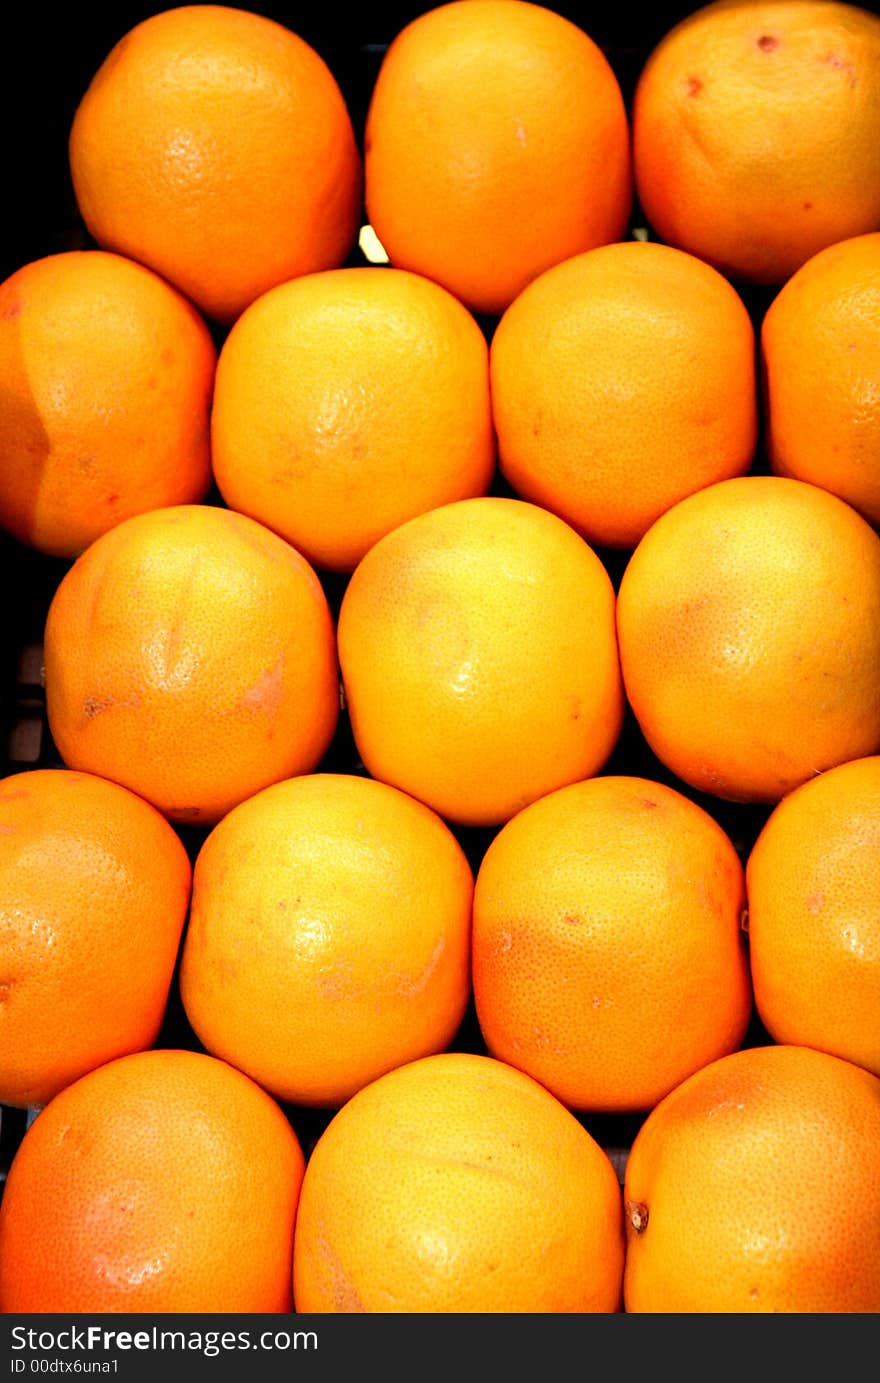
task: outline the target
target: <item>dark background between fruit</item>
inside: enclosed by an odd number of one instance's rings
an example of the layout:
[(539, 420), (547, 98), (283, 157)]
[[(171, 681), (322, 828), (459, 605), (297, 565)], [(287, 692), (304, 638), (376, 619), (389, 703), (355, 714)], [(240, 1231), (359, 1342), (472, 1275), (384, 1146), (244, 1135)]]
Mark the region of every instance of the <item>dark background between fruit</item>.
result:
[[(115, 42), (137, 22), (169, 6), (159, 5), (67, 6), (48, 15), (42, 7), (25, 5), (4, 21), (5, 70), (0, 86), (0, 127), (3, 137), (0, 226), (0, 281), (25, 263), (45, 255), (93, 246), (75, 207), (67, 163), (67, 139), (74, 111), (92, 76)], [(0, 775), (62, 765), (45, 722), (42, 680), (42, 631), (49, 600), (70, 563), (35, 553), (0, 532), (6, 594), (0, 622)], [(312, 45), (327, 62), (344, 92), (360, 143), (371, 90), (387, 45), (405, 24), (432, 5), (362, 4), (354, 9), (325, 0), (321, 4), (244, 5), (284, 24)], [(636, 13), (626, 6), (554, 3), (548, 6), (581, 26), (605, 52), (618, 78), (629, 109), (637, 76), (653, 46), (671, 26), (697, 5), (657, 5)], [(692, 792), (655, 759), (630, 715), (605, 772), (637, 773), (681, 789), (707, 809), (728, 832), (744, 862), (769, 809), (729, 803)], [(604, 1115), (585, 1113), (577, 1116), (611, 1155), (622, 1181), (627, 1150), (644, 1114)], [(0, 1108), (0, 1188), (28, 1121), (27, 1111)], [(364, 773), (343, 712), (335, 739), (319, 769)], [(182, 1011), (175, 984), (158, 1046), (201, 1048)], [(334, 1111), (286, 1107), (286, 1111), (307, 1155)], [(476, 871), (493, 831), (455, 829)], [(453, 1045), (460, 1050), (485, 1051), (472, 1007)], [(757, 328), (773, 292), (737, 284)], [(600, 551), (616, 587), (629, 553)], [(346, 581), (321, 573), (330, 604), (336, 613)], [(180, 832), (193, 860), (207, 831), (184, 827)], [(745, 1042), (750, 1045), (770, 1040), (755, 1017)], [(636, 203), (627, 234), (645, 225)], [(767, 469), (760, 447), (752, 469)], [(492, 491), (511, 493), (499, 477)], [(489, 340), (494, 321), (480, 321)], [(365, 262), (356, 246), (349, 262)], [(224, 332), (212, 327), (219, 348)], [(207, 502), (223, 503), (215, 490)]]

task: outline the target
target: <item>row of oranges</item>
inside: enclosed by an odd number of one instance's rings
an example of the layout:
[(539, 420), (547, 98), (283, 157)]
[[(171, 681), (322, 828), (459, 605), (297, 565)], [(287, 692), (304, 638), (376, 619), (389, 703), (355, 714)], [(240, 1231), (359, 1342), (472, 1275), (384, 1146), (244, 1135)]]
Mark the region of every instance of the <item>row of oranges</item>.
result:
[(880, 242), (873, 232), (827, 248), (795, 273), (761, 317), (759, 343), (745, 301), (727, 279), (696, 256), (656, 242), (625, 241), (584, 252), (541, 274), (500, 317), (489, 341), (463, 303), (438, 284), (413, 271), (349, 266), (298, 277), (263, 294), (229, 331), (218, 354), (206, 322), (170, 284), (128, 258), (98, 250), (66, 252), (26, 264), (0, 286), (8, 442), (18, 459), (0, 484), (0, 519), (7, 532), (47, 553), (70, 558), (123, 518), (160, 506), (203, 501), (214, 482), (226, 504), (278, 531), (321, 571), (349, 573), (377, 539), (411, 516), (461, 498), (486, 493), (499, 473), (515, 493), (561, 516), (595, 547), (630, 550), (670, 504), (707, 485), (744, 473), (756, 463), (760, 428), (773, 471), (830, 488), (875, 524), (880, 518), (880, 484), (869, 461), (874, 440), (869, 404), (859, 403), (877, 363), (870, 319)]

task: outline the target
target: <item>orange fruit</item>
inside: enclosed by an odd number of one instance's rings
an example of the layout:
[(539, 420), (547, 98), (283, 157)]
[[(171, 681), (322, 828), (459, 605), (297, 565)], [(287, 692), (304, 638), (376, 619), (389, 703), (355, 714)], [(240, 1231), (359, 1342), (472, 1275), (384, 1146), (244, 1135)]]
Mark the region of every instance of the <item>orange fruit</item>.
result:
[(647, 220), (661, 239), (691, 252), (733, 277), (761, 284), (781, 284), (814, 253), (844, 238), (880, 229), (880, 17), (865, 8), (835, 0), (718, 0), (687, 15), (662, 37), (648, 57), (636, 82), (631, 114), (636, 193)]
[(75, 557), (97, 536), (128, 516), (165, 505), (202, 501), (211, 484), (209, 419), (216, 353), (207, 325), (184, 298), (153, 272), (120, 256), (95, 250), (57, 253), (23, 265), (0, 285), (0, 390), (4, 403), (0, 431), (4, 460), (0, 481), (0, 525), (22, 542), (54, 556)]
[(486, 492), (495, 471), (495, 449), (489, 392), (487, 341), (473, 317), (457, 299), (434, 282), (403, 270), (349, 267), (301, 277), (267, 292), (237, 321), (224, 342), (219, 358), (212, 421), (214, 475), (227, 504), (278, 531), (319, 568), (349, 572), (379, 537), (408, 518), (440, 504)]
[(86, 228), (98, 244), (146, 264), (165, 277), (213, 319), (229, 323), (260, 293), (293, 276), (342, 264), (353, 245), (361, 209), (362, 163), (349, 112), (334, 74), (316, 50), (287, 27), (260, 14), (230, 6), (195, 3), (153, 13), (129, 30), (112, 48), (94, 74), (75, 112), (69, 138), (69, 162), (74, 194)]
[(845, 499), (876, 527), (880, 524), (880, 396), (876, 387), (880, 371), (880, 232), (850, 238), (819, 252), (798, 269), (772, 301), (763, 318), (760, 335), (768, 458), (775, 473), (813, 483)]
[(756, 1004), (766, 1030), (777, 1041), (819, 1048), (863, 1066), (880, 1076), (880, 873), (880, 756), (874, 755), (833, 767), (789, 794), (772, 811), (752, 847), (747, 862), (750, 957)]
[(692, 1071), (741, 1045), (751, 1014), (751, 987), (741, 924), (745, 900), (743, 869), (735, 847), (719, 824), (701, 807), (672, 788), (634, 775), (606, 775), (560, 788), (528, 806), (505, 824), (490, 842), (477, 872), (473, 924), (473, 987), (478, 1023), (490, 1053), (535, 1077), (569, 1108), (585, 1111), (618, 1112), (648, 1109)]
[(598, 772), (614, 748), (622, 726), (623, 697), (614, 623), (615, 594), (609, 575), (596, 554), (567, 524), (541, 507), (508, 497), (482, 496), (445, 505), (403, 523), (372, 546), (351, 576), (340, 606), (337, 635), (345, 697), (356, 747), (368, 772), (425, 802), (444, 818), (463, 825), (496, 825), (548, 790)]
[(277, 1103), (245, 1075), (211, 1056), (197, 1052), (162, 1049), (121, 1057), (87, 1073), (55, 1097), (28, 1129), (13, 1158), (0, 1207), (0, 1309), (5, 1313), (283, 1313), (291, 1310), (291, 1264), (295, 1215), (304, 1166), (301, 1144)]
[(206, 504), (164, 508), (128, 519), (100, 537), (70, 567), (56, 589), (47, 614), (44, 639), (46, 706), (50, 731), (65, 765), (117, 780), (151, 802), (172, 820), (211, 824), (235, 804), (271, 782), (314, 768), (330, 744), (339, 712), (334, 622), (319, 580), (307, 561), (282, 539), (248, 517)]
[(619, 1310), (623, 1261), (622, 1208), (619, 1185), (609, 1156), (570, 1112), (532, 1078), (487, 1056), (473, 1053), (440, 1053), (400, 1066), (361, 1089), (335, 1114), (313, 1148), (302, 1184), (294, 1248), (294, 1299), (298, 1313), (470, 1313), (614, 1312)]
[(318, 773), (271, 785), (234, 809), (209, 833), (196, 858), (192, 909), (182, 956), (180, 986), (187, 1017), (205, 1047), (247, 1073), (277, 1097), (299, 1105), (338, 1106), (361, 1086), (396, 1065), (446, 1048), (455, 1036), (470, 998), (470, 932), (473, 877), (464, 851), (448, 827), (431, 810), (393, 787), (357, 775)]
[(819, 488), (790, 478), (752, 474), (720, 482), (682, 499), (655, 522), (630, 556), (619, 585), (617, 607), (620, 654), (626, 695), (648, 744), (661, 761), (689, 786), (729, 800), (771, 803), (833, 764), (880, 751), (880, 537), (847, 503)]
[(748, 1048), (721, 1058), (688, 1077), (648, 1114), (635, 1137), (627, 1160), (624, 1189), (627, 1239), (624, 1298), (627, 1313), (875, 1313), (880, 1305), (880, 1079), (843, 1059), (802, 1047), (781, 1044)]
[(594, 545), (632, 548), (656, 518), (685, 494), (748, 470), (756, 446), (758, 405), (755, 372), (755, 333), (745, 304), (723, 275), (693, 256), (660, 244), (631, 241), (595, 248), (550, 268), (528, 285), (505, 312), (491, 340), (492, 398), (501, 469), (517, 494), (558, 514)]
[(620, 239), (631, 210), (632, 188), (628, 119), (618, 78), (601, 49), (579, 26), (553, 10), (521, 0), (454, 0), (416, 16), (397, 33), (385, 55), (372, 90), (365, 125), (365, 202), (370, 223), (393, 264), (433, 277), (478, 313), (499, 314), (531, 279), (551, 265), (590, 247)]
[(191, 867), (186, 850), (172, 827), (154, 808), (123, 787), (94, 776), (61, 769), (37, 769), (11, 774), (0, 781), (0, 936), (4, 958), (0, 970), (0, 1103), (20, 1107), (42, 1106), (72, 1080), (112, 1058), (152, 1046), (162, 1025), (190, 895)]

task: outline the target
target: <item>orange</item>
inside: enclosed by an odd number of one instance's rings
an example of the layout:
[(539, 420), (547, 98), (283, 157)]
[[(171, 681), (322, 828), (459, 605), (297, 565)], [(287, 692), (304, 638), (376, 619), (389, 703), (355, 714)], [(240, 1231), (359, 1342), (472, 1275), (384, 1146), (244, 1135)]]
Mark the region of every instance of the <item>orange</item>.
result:
[(187, 295), (212, 319), (229, 323), (261, 292), (296, 275), (342, 264), (353, 245), (361, 210), (362, 164), (349, 112), (335, 76), (315, 49), (285, 26), (257, 13), (229, 6), (198, 4), (171, 8), (148, 16), (120, 38), (95, 72), (75, 112), (68, 144), (73, 191), (85, 226), (98, 244), (149, 265)]
[(234, 324), (220, 353), (212, 419), (213, 460), (217, 483), (227, 503), (279, 532), (319, 568), (349, 572), (378, 538), (406, 519), (437, 505), (486, 492), (495, 471), (495, 449), (489, 392), (487, 341), (473, 317), (457, 299), (434, 282), (403, 270), (350, 267), (302, 277), (267, 292)]
[(4, 956), (0, 970), (0, 1103), (20, 1107), (42, 1106), (69, 1082), (111, 1058), (152, 1046), (163, 1020), (190, 896), (191, 868), (186, 850), (170, 824), (151, 806), (125, 788), (94, 776), (61, 769), (34, 769), (0, 779), (0, 944)]
[(623, 1258), (622, 1209), (619, 1185), (609, 1156), (570, 1112), (532, 1078), (485, 1055), (444, 1052), (401, 1066), (365, 1086), (333, 1117), (314, 1146), (303, 1180), (294, 1245), (294, 1298), (299, 1313), (541, 1313), (616, 1312), (620, 1305)]
[(880, 751), (880, 537), (847, 503), (817, 487), (780, 476), (750, 475), (719, 482), (681, 500), (654, 523), (630, 556), (619, 585), (617, 608), (621, 663), (627, 697), (647, 742), (659, 759), (689, 786), (729, 800), (771, 803), (833, 764)]
[(785, 1044), (748, 1048), (721, 1058), (687, 1078), (647, 1115), (629, 1151), (624, 1184), (627, 1239), (624, 1296), (627, 1313), (876, 1313), (880, 1305), (880, 1079), (837, 1056)]
[(473, 877), (464, 851), (448, 827), (431, 810), (393, 787), (356, 775), (316, 773), (272, 785), (232, 810), (207, 837), (196, 859), (192, 910), (182, 957), (180, 989), (187, 1016), (205, 1048), (249, 1074), (279, 1099), (301, 1105), (338, 1106), (366, 1082), (403, 1062), (445, 1049), (455, 1036), (470, 998), (470, 933)]
[(462, 825), (497, 825), (547, 791), (600, 771), (614, 747), (622, 727), (623, 697), (614, 623), (615, 594), (609, 575), (596, 554), (567, 524), (541, 507), (507, 497), (483, 496), (448, 504), (407, 521), (372, 546), (351, 577), (340, 606), (338, 646), (346, 703), (357, 749), (368, 773), (413, 795), (447, 819)]
[(248, 1077), (208, 1054), (177, 1050), (156, 1050), (118, 1058), (83, 1076), (55, 1097), (29, 1128), (14, 1157), (0, 1205), (0, 1309), (5, 1313), (279, 1313), (290, 1312), (292, 1244), (304, 1159), (297, 1137), (279, 1106)]
[(755, 333), (745, 304), (724, 277), (695, 257), (663, 245), (631, 241), (595, 248), (548, 269), (521, 292), (502, 317), (491, 340), (492, 398), (501, 469), (517, 494), (560, 515), (594, 545), (631, 548), (660, 514), (691, 491), (747, 471), (756, 446), (758, 405), (755, 372)]
[(880, 525), (880, 395), (876, 386), (880, 373), (880, 232), (848, 239), (817, 253), (790, 278), (768, 307), (761, 325), (761, 349), (768, 458), (775, 473), (817, 484), (846, 500), (876, 527)]
[(0, 482), (0, 525), (22, 542), (54, 556), (75, 557), (97, 536), (128, 516), (165, 505), (202, 501), (211, 483), (209, 420), (216, 354), (209, 328), (188, 302), (156, 274), (120, 256), (95, 250), (58, 253), (26, 264), (0, 284), (0, 392), (4, 401), (0, 432), (4, 461)]
[(776, 1041), (815, 1047), (845, 1058), (880, 1075), (880, 829), (880, 757), (875, 755), (838, 765), (793, 791), (774, 808), (752, 847), (747, 862), (750, 959), (757, 1008), (766, 1029)]
[(281, 538), (245, 516), (209, 504), (168, 507), (128, 519), (100, 537), (70, 567), (56, 589), (46, 617), (44, 646), (47, 719), (64, 764), (118, 781), (150, 801), (172, 820), (211, 825), (235, 804), (271, 782), (314, 768), (330, 744), (339, 712), (334, 622), (319, 580), (308, 562)]
[(619, 239), (630, 215), (632, 188), (628, 117), (618, 79), (601, 49), (579, 26), (551, 9), (521, 0), (454, 0), (420, 14), (395, 35), (379, 70), (365, 120), (365, 196), (368, 218), (392, 263), (433, 277), (478, 313), (499, 314), (531, 279), (551, 265), (590, 247)]
[(688, 15), (662, 37), (641, 69), (631, 106), (635, 188), (647, 221), (661, 239), (693, 253), (733, 277), (761, 284), (781, 284), (814, 253), (844, 238), (880, 229), (880, 17), (867, 9), (834, 0), (719, 0)]
[(741, 1045), (751, 1014), (751, 987), (741, 924), (745, 901), (743, 869), (731, 839), (704, 809), (669, 786), (633, 775), (606, 775), (560, 788), (531, 804), (504, 825), (489, 844), (477, 873), (473, 925), (473, 988), (479, 1025), (490, 1053), (535, 1077), (572, 1110), (609, 1112), (647, 1110), (692, 1071)]

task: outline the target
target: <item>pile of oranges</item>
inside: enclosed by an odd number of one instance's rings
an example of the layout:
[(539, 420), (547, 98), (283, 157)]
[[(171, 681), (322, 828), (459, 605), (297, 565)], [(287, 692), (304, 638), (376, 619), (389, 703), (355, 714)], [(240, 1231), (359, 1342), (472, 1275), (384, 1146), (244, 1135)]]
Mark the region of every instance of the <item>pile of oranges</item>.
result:
[(519, 0), (456, 0), (399, 17), (361, 102), (314, 43), (268, 12), (207, 4), (157, 10), (122, 34), (90, 75), (64, 136), (77, 242), (14, 266), (0, 286), (0, 520), (6, 552), (48, 585), (40, 632), (46, 739), (39, 763), (11, 766), (0, 782), (0, 1107), (27, 1115), (0, 1196), (0, 1308), (2, 1312), (880, 1312), (880, 18), (846, 0), (719, 0), (670, 19), (628, 82), (581, 13)]

